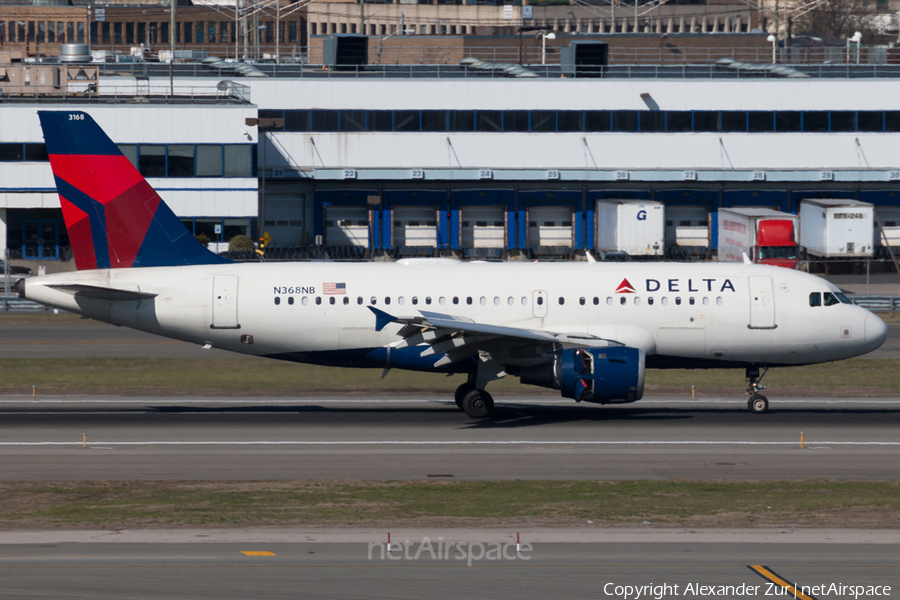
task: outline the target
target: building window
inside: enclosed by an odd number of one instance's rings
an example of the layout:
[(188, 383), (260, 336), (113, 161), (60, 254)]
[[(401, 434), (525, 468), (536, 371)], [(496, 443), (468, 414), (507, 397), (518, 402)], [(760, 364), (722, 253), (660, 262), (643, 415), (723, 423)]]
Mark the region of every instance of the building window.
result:
[(135, 44), (134, 35), (134, 23), (125, 23), (125, 38), (126, 44)]
[(139, 145), (139, 161), (140, 173), (145, 177), (166, 177), (166, 147), (162, 145)]
[(167, 177), (190, 177), (194, 176), (194, 145), (170, 145), (168, 148), (167, 173)]
[(196, 177), (221, 177), (223, 173), (223, 145), (198, 145), (196, 148)]

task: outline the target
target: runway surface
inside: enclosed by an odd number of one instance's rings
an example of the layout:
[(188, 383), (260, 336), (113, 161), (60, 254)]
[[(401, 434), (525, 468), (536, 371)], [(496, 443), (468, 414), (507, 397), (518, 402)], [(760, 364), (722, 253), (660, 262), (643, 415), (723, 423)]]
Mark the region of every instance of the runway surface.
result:
[(471, 420), (445, 397), (411, 396), (402, 399), (370, 397), (266, 398), (58, 398), (54, 399), (6, 398), (0, 400), (0, 478), (7, 480), (149, 479), (278, 480), (329, 478), (414, 480), (441, 477), (474, 480), (501, 479), (738, 479), (821, 478), (894, 480), (900, 472), (900, 399), (857, 398), (823, 400), (811, 398), (772, 399), (770, 414), (750, 415), (744, 398), (717, 398), (694, 401), (678, 397), (650, 398), (625, 406), (581, 405), (547, 396), (497, 398), (496, 419)]
[[(237, 357), (237, 354), (214, 349), (204, 350), (199, 346), (89, 320), (74, 323), (68, 322), (36, 324), (0, 324), (0, 358), (95, 358), (118, 357), (159, 358), (192, 358)], [(900, 358), (900, 324), (889, 324), (888, 341), (880, 348), (864, 357), (868, 358)]]
[[(854, 595), (820, 594), (805, 596), (803, 586), (832, 585), (891, 586), (890, 596), (900, 587), (900, 545), (828, 544), (643, 543), (536, 543), (518, 553), (512, 543), (499, 549), (501, 560), (473, 559), (492, 550), (463, 542), (460, 554), (455, 544), (447, 558), (438, 558), (438, 539), (430, 541), (434, 559), (426, 549), (415, 560), (422, 539), (388, 554), (376, 546), (370, 556), (368, 543), (264, 543), (122, 544), (108, 543), (78, 544), (0, 545), (0, 596), (11, 598), (224, 598), (447, 598), (628, 598), (790, 598), (794, 596), (784, 584), (796, 585), (801, 598), (846, 598)], [(658, 596), (625, 588), (654, 585)]]

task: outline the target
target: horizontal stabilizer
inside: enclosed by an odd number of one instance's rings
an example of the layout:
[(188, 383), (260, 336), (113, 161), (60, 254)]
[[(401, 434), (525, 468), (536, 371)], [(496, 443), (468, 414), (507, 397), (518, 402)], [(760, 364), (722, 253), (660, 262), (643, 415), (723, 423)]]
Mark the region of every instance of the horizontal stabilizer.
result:
[(125, 290), (121, 290), (97, 286), (81, 284), (48, 284), (48, 286), (74, 295), (80, 297), (84, 297), (100, 299), (112, 301), (136, 301), (153, 298), (158, 294), (144, 292)]

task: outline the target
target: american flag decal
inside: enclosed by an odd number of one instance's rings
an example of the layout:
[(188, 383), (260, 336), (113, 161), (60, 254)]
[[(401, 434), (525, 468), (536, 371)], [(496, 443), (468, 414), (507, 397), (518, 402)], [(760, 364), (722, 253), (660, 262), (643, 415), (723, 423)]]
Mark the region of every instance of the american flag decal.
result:
[(323, 284), (323, 293), (326, 295), (346, 295), (346, 283), (341, 283), (327, 282)]

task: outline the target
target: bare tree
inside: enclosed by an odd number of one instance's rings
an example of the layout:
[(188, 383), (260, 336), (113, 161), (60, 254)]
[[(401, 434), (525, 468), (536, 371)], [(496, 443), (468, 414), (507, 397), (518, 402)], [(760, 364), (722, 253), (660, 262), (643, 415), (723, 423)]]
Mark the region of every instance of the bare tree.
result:
[(845, 40), (850, 37), (856, 32), (860, 32), (865, 42), (872, 43), (883, 34), (879, 26), (880, 16), (876, 9), (876, 1), (868, 0), (824, 0), (818, 6), (794, 19), (793, 28), (794, 34), (805, 33), (812, 33), (826, 40)]

